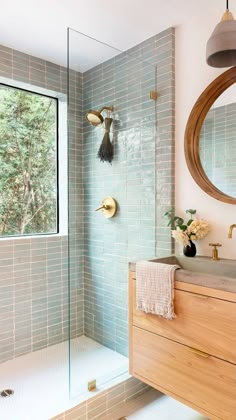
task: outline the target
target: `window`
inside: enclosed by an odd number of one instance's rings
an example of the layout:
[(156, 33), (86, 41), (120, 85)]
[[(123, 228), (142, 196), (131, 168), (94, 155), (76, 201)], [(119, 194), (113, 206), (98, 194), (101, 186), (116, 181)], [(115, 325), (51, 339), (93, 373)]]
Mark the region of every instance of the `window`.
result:
[(58, 99), (6, 85), (0, 83), (0, 236), (15, 236), (58, 233), (58, 178), (57, 174), (58, 150), (57, 144), (58, 132)]

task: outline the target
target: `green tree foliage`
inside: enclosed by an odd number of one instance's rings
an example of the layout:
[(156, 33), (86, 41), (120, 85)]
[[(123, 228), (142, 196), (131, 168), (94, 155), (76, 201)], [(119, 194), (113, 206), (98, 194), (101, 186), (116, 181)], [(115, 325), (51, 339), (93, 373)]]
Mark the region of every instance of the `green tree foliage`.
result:
[(56, 100), (47, 97), (11, 87), (0, 85), (0, 235), (17, 235), (56, 232), (57, 207), (56, 156), (56, 133), (57, 127), (56, 118)]

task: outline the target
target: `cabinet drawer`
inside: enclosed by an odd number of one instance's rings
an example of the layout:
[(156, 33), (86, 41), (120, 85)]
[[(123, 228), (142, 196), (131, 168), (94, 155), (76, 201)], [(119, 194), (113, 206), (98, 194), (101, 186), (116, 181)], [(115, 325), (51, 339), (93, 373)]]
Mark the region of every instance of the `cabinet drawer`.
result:
[(132, 354), (133, 363), (132, 374), (149, 383), (157, 388), (164, 389), (183, 399), (191, 405), (191, 403), (210, 414), (214, 415), (218, 418), (225, 420), (235, 420), (236, 405), (235, 400), (236, 394), (235, 390), (236, 384), (236, 366), (232, 364), (211, 356), (204, 357), (195, 353), (188, 347), (149, 332), (133, 327), (132, 330), (133, 339)]
[(170, 321), (151, 314), (147, 314), (143, 312), (136, 310), (136, 281), (132, 279), (133, 313), (131, 323), (136, 326), (184, 344), (198, 349), (225, 360), (236, 363), (236, 331), (235, 327), (236, 323), (236, 304), (231, 302), (180, 290), (175, 290), (175, 306), (176, 318)]

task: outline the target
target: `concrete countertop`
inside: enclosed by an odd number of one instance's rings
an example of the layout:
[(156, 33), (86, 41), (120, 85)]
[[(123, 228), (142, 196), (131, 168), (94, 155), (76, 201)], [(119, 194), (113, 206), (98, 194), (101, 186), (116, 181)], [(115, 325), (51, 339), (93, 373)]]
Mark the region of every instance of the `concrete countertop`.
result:
[[(175, 271), (175, 280), (183, 282), (230, 292), (236, 293), (236, 277), (235, 273), (236, 265), (236, 261), (223, 259), (218, 261), (213, 261), (208, 257), (195, 257), (191, 258), (182, 256), (177, 256), (173, 255), (171, 256), (150, 260), (151, 262), (155, 262), (167, 264), (178, 264), (181, 268)], [(129, 270), (135, 272), (136, 270), (136, 262), (129, 262)]]

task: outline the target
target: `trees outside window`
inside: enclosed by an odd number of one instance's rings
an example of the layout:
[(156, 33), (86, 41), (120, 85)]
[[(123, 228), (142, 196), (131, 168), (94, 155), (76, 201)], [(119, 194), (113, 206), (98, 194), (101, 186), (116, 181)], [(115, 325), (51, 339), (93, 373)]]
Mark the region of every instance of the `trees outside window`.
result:
[(58, 106), (57, 99), (9, 86), (0, 85), (0, 236), (12, 236), (42, 234), (54, 233), (58, 232), (58, 212), (57, 151), (57, 115)]

